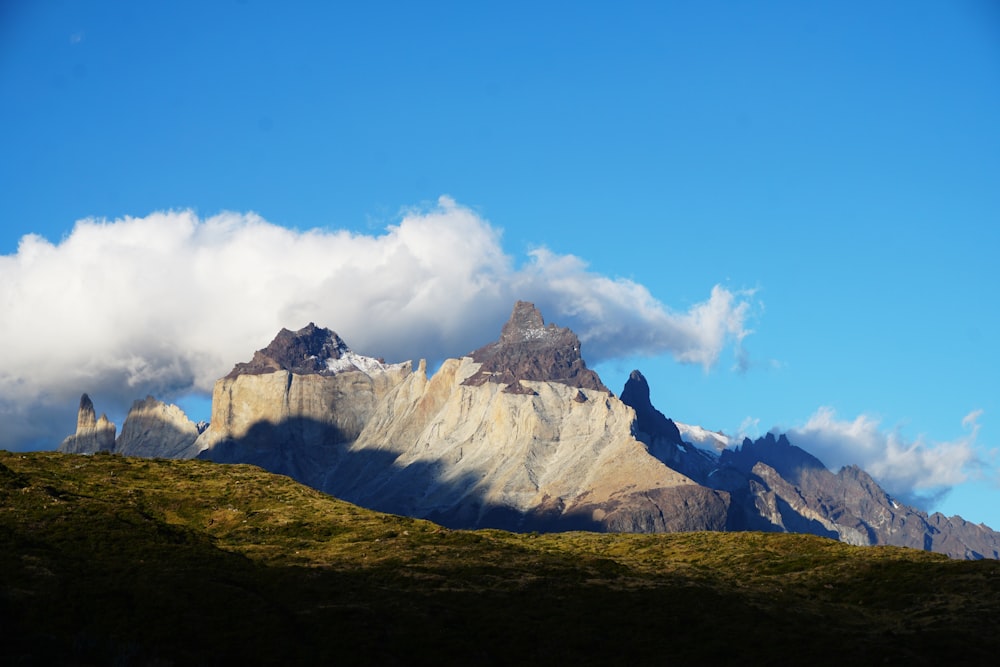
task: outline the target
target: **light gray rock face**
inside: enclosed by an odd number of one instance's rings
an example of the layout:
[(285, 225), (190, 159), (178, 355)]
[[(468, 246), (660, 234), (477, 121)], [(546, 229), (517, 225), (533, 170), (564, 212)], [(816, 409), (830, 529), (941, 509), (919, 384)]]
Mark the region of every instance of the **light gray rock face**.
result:
[[(422, 361), (415, 372), (410, 362), (391, 365), (353, 353), (334, 332), (311, 325), (297, 332), (283, 331), (249, 363), (239, 364), (214, 387), (211, 425), (194, 443), (200, 457), (221, 462), (247, 462), (287, 475), (346, 500), (384, 511), (432, 519), (451, 526), (526, 529), (670, 530), (724, 527), (728, 494), (707, 490), (649, 455), (647, 446), (633, 436), (634, 411), (609, 394), (579, 359), (579, 341), (567, 330), (542, 326), (538, 312), (520, 303), (492, 360), (502, 357), (512, 339), (522, 362), (529, 357), (526, 341), (542, 349), (545, 365), (520, 364), (529, 370), (502, 383), (496, 375), (487, 382), (467, 382), (481, 375), (483, 363), (471, 357), (447, 360), (431, 379)], [(712, 511), (678, 513), (689, 502)], [(566, 379), (592, 378), (583, 383)]]
[(358, 438), (378, 404), (388, 391), (413, 371), (408, 362), (376, 369), (343, 371), (332, 375), (294, 373), (286, 370), (231, 376), (218, 380), (213, 392), (212, 416), (208, 429), (198, 437), (194, 447), (199, 457), (221, 462), (248, 462), (282, 474), (286, 474), (317, 488), (329, 467), (336, 465), (345, 448)]
[[(468, 358), (447, 360), (430, 380), (423, 372), (413, 373), (384, 398), (341, 465), (331, 470), (319, 488), (368, 507), (433, 519), (446, 525), (468, 527), (498, 527), (518, 530), (586, 528), (596, 530), (635, 528), (667, 529), (672, 519), (659, 519), (663, 511), (656, 499), (664, 490), (682, 487), (694, 495), (699, 487), (691, 480), (657, 461), (632, 434), (633, 410), (602, 390), (577, 388), (559, 382), (519, 380), (532, 393), (509, 393), (501, 383), (465, 384), (481, 366)], [(713, 517), (686, 515), (687, 524), (701, 529), (725, 523), (727, 494), (708, 493), (718, 500)]]
[(116, 425), (110, 422), (104, 414), (97, 418), (93, 403), (89, 396), (85, 392), (81, 398), (78, 414), (77, 427), (75, 433), (65, 438), (59, 446), (58, 451), (66, 453), (91, 454), (103, 451), (113, 451), (115, 446)]
[[(422, 363), (415, 372), (409, 363), (328, 375), (276, 372), (223, 378), (214, 388), (212, 425), (196, 442), (202, 458), (225, 462), (248, 462), (288, 475), (338, 497), (378, 510), (427, 518), (455, 527), (499, 527), (522, 530), (583, 528), (603, 530), (703, 529), (724, 526), (728, 496), (704, 489), (650, 456), (645, 445), (630, 434), (635, 412), (602, 390), (575, 388), (559, 382), (522, 381), (531, 393), (509, 393), (501, 383), (464, 384), (481, 366), (470, 358), (447, 360), (431, 379)], [(711, 516), (662, 511), (681, 497), (693, 499), (704, 495), (714, 500)], [(679, 486), (685, 491), (664, 492)]]
[(357, 439), (385, 395), (412, 373), (412, 363), (386, 364), (380, 360), (353, 353), (334, 331), (310, 324), (296, 332), (283, 329), (268, 346), (256, 352), (250, 363), (237, 363), (232, 372), (218, 381), (214, 387), (210, 425), (193, 445), (199, 457), (225, 463), (252, 463), (318, 488), (330, 469), (338, 467), (347, 447)]
[(124, 422), (121, 433), (115, 444), (114, 452), (128, 456), (140, 456), (162, 458), (192, 458), (199, 452), (194, 443), (200, 434), (199, 426), (190, 420), (184, 412), (176, 405), (164, 403), (148, 395), (145, 399), (134, 402)]

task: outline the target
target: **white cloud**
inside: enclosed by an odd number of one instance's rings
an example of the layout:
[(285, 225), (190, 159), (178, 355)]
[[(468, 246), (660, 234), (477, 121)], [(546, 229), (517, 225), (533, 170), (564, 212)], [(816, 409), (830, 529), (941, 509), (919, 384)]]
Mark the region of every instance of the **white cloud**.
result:
[(459, 356), (495, 338), (516, 299), (534, 300), (548, 320), (574, 329), (583, 340), (585, 357), (592, 361), (619, 356), (671, 353), (680, 361), (712, 367), (727, 346), (739, 346), (746, 334), (750, 295), (715, 286), (708, 299), (684, 312), (672, 312), (639, 283), (590, 272), (582, 259), (537, 248), (521, 266), (501, 248), (501, 232), (469, 209), (444, 196), (433, 208), (409, 211), (379, 236), (324, 230), (297, 231), (272, 224), (254, 214), (224, 213), (201, 220), (192, 211), (173, 211), (111, 221), (83, 220), (57, 245), (33, 234), (23, 237), (16, 254), (0, 256), (0, 340), (5, 341), (0, 353), (0, 448), (51, 447), (72, 430), (79, 394), (90, 392), (99, 411), (123, 413), (132, 400), (150, 393), (169, 400), (194, 391), (209, 392), (215, 380), (268, 343), (282, 326), (296, 330), (311, 321), (334, 329), (358, 352), (396, 360)]
[(803, 427), (790, 430), (789, 435), (792, 442), (815, 455), (833, 470), (852, 464), (858, 465), (869, 473), (891, 494), (925, 509), (954, 486), (965, 482), (983, 466), (975, 447), (979, 427), (976, 421), (983, 411), (977, 409), (962, 420), (962, 426), (971, 432), (953, 441), (931, 442), (921, 437), (909, 442), (897, 429), (886, 431), (881, 429), (880, 420), (862, 414), (851, 421), (838, 419), (832, 408), (822, 407), (813, 414)]
[(731, 291), (716, 284), (708, 300), (694, 305), (685, 312), (675, 312), (653, 297), (643, 285), (621, 278), (613, 279), (588, 271), (585, 262), (573, 255), (556, 255), (543, 248), (530, 252), (531, 262), (519, 275), (518, 285), (524, 292), (535, 294), (536, 304), (547, 317), (573, 328), (579, 335), (591, 361), (634, 355), (656, 355), (670, 352), (678, 361), (712, 367), (727, 346), (732, 345), (740, 351), (742, 341), (751, 331), (744, 327), (749, 316), (752, 291)]

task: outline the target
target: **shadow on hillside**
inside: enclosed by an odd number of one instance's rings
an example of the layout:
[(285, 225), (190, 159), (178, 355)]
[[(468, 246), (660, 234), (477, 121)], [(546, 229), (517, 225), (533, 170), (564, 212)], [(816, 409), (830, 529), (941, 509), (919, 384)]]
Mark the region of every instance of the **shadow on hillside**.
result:
[(332, 425), (312, 419), (297, 417), (279, 423), (259, 422), (242, 438), (222, 440), (197, 457), (219, 463), (246, 463), (256, 465), (270, 472), (289, 476), (299, 482), (343, 500), (378, 511), (427, 519), (449, 528), (460, 529), (494, 528), (518, 532), (542, 531), (547, 532), (578, 530), (602, 531), (601, 524), (585, 517), (563, 515), (559, 509), (523, 513), (509, 507), (487, 503), (481, 477), (470, 474), (455, 475), (443, 461), (427, 459), (397, 464), (399, 453), (388, 449), (351, 449), (351, 443), (354, 439)]

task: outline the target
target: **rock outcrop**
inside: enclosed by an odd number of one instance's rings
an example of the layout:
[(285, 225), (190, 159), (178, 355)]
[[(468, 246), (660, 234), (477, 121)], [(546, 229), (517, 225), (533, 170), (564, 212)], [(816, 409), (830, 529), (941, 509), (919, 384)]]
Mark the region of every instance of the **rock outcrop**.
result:
[(114, 451), (115, 444), (116, 426), (103, 414), (97, 419), (93, 403), (89, 396), (85, 392), (81, 397), (75, 433), (65, 438), (59, 446), (58, 451), (68, 453), (91, 454), (103, 451)]

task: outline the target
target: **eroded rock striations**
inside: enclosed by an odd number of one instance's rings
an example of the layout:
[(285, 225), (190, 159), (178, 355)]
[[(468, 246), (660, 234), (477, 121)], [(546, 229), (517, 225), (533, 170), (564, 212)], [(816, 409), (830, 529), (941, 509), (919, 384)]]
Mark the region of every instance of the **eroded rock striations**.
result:
[(674, 423), (653, 406), (646, 377), (634, 370), (618, 399), (582, 361), (579, 338), (570, 330), (546, 323), (533, 304), (518, 301), (498, 340), (460, 359), (449, 359), (429, 378), (425, 362), (392, 364), (353, 352), (335, 332), (311, 324), (297, 331), (283, 330), (247, 363), (239, 363), (214, 386), (211, 423), (206, 430), (191, 423), (181, 411), (149, 397), (134, 404), (116, 443), (111, 422), (95, 419), (93, 405), (84, 394), (76, 434), (66, 439), (60, 449), (79, 452), (113, 451), (144, 456), (200, 457), (221, 462), (253, 463), (352, 502), (379, 510), (431, 519), (451, 527), (646, 532), (693, 530), (759, 530), (815, 533), (859, 545), (893, 544), (937, 551), (961, 558), (1000, 558), (1000, 533), (938, 514), (930, 516), (893, 499), (860, 468), (848, 467), (834, 473), (783, 435), (770, 434), (733, 448), (724, 435)]

